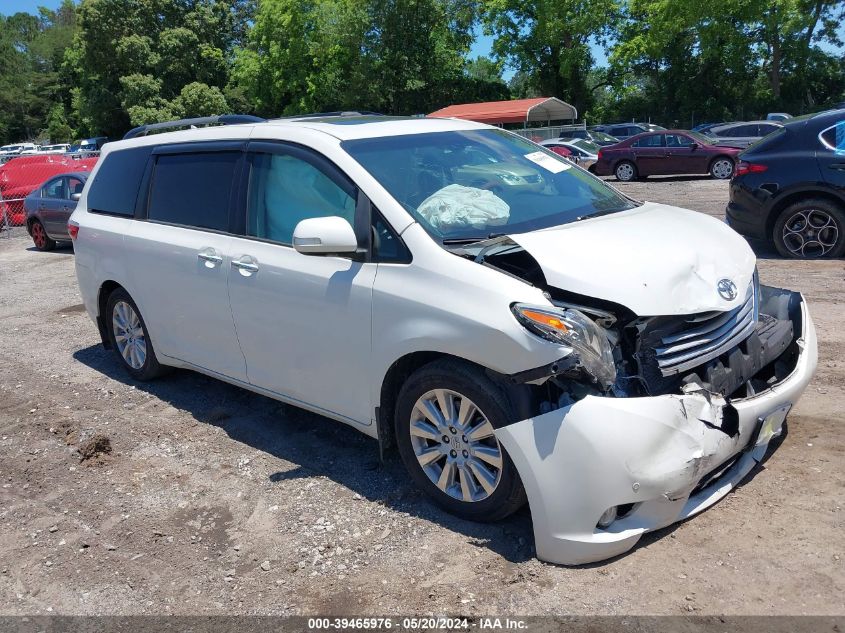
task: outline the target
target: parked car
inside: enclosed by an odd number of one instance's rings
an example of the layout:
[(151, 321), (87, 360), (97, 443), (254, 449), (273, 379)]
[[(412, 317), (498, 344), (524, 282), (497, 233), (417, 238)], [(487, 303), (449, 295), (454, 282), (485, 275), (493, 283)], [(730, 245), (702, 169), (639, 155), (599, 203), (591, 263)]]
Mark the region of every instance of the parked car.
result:
[(720, 122), (717, 122), (700, 124), (694, 127), (690, 130), (705, 135), (709, 135), (711, 130), (714, 128), (732, 124), (738, 122), (729, 122), (724, 121)]
[(599, 146), (611, 145), (619, 142), (619, 139), (603, 132), (596, 130), (579, 130), (566, 130), (564, 134), (561, 138), (580, 139), (589, 141)]
[[(142, 127), (125, 140), (107, 144), (70, 221), (78, 283), (85, 307), (124, 370), (135, 380), (153, 379), (172, 367), (188, 368), (344, 422), (398, 451), (412, 480), (445, 509), (468, 520), (501, 520), (529, 501), (539, 558), (571, 565), (604, 559), (629, 550), (643, 534), (685, 519), (718, 501), (758, 464), (815, 370), (817, 337), (801, 294), (759, 285), (754, 254), (744, 239), (716, 218), (670, 206), (635, 202), (562, 158), (508, 131), (465, 120), (368, 116), (330, 116), (267, 122), (243, 117), (205, 120), (252, 122), (137, 137), (161, 126)], [(540, 177), (542, 188), (499, 190), (455, 184), (454, 171), (475, 165), (482, 154), (506, 181), (515, 167)]]
[(638, 135), (612, 146), (603, 148), (598, 152), (597, 161), (594, 166), (594, 173), (601, 176), (614, 175), (621, 181), (629, 181), (652, 175), (693, 174), (708, 174), (717, 179), (729, 179), (737, 161), (737, 156), (741, 150), (737, 148), (716, 146), (711, 139), (698, 133), (681, 130), (669, 130), (665, 132), (647, 133)]
[(3, 214), (11, 226), (20, 226), (25, 224), (26, 214), (24, 207), (24, 199), (47, 179), (55, 175), (72, 172), (85, 171), (89, 172), (97, 162), (97, 158), (83, 159), (75, 159), (69, 156), (35, 155), (37, 156), (18, 156), (0, 167), (0, 213), (0, 225), (4, 224)]
[(619, 124), (605, 125), (595, 126), (594, 130), (608, 134), (620, 140), (624, 140), (641, 133), (650, 131), (645, 126), (633, 123), (621, 123)]
[(555, 153), (568, 159), (572, 162), (577, 162), (571, 149), (566, 146), (560, 139), (550, 139), (537, 143), (540, 145), (550, 150)]
[[(562, 155), (571, 156), (573, 161), (583, 168), (593, 172), (593, 167), (597, 159), (597, 155), (600, 148), (596, 145), (583, 139), (568, 139), (562, 138), (541, 142), (542, 145)], [(569, 154), (563, 154), (564, 151)]]
[(75, 154), (82, 153), (80, 154), (99, 152), (102, 148), (104, 144), (108, 142), (108, 137), (95, 137), (93, 138), (77, 140), (74, 144), (71, 145), (68, 151)]
[(25, 198), (24, 205), (26, 216), (26, 227), (37, 249), (43, 251), (53, 250), (59, 241), (70, 241), (67, 225), (70, 217), (76, 206), (88, 177), (88, 172), (70, 172), (49, 179)]
[(70, 144), (55, 144), (51, 145), (42, 146), (40, 153), (47, 154), (63, 154), (68, 152), (70, 148)]
[(713, 137), (719, 145), (726, 145), (736, 147), (746, 147), (757, 141), (761, 138), (779, 129), (783, 125), (775, 121), (752, 121), (750, 122), (740, 122), (712, 128), (708, 133), (708, 136)]
[(845, 252), (845, 108), (802, 118), (793, 118), (781, 128), (741, 154), (739, 164), (730, 185), (730, 199), (727, 209), (727, 220), (731, 227), (746, 236), (772, 242), (783, 257), (799, 258), (842, 257)]
[(13, 144), (0, 147), (0, 155), (8, 157), (18, 156), (24, 154), (31, 154), (36, 152), (38, 146), (31, 143), (19, 143), (17, 144)]

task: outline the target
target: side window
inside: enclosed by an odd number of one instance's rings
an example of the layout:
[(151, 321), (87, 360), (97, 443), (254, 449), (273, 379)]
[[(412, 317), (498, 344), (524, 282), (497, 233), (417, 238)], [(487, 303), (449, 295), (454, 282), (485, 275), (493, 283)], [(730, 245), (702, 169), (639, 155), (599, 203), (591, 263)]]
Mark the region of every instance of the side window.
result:
[(826, 147), (839, 153), (845, 153), (845, 120), (843, 120), (821, 132), (819, 138)]
[(760, 136), (764, 136), (780, 128), (779, 127), (771, 124), (759, 124), (758, 129), (758, 133)]
[(301, 220), (320, 217), (338, 216), (344, 218), (354, 227), (356, 200), (350, 191), (342, 187), (322, 169), (312, 162), (291, 154), (279, 153), (253, 153), (250, 157), (249, 187), (247, 197), (247, 235), (291, 246), (294, 229)]
[(113, 151), (107, 154), (99, 168), (88, 192), (87, 201), (89, 211), (124, 216), (133, 216), (141, 180), (149, 157), (153, 150), (152, 146)]
[(666, 135), (666, 141), (667, 147), (688, 147), (692, 144), (692, 140), (686, 136), (670, 134), (671, 135)]
[(626, 132), (627, 128), (623, 127), (615, 127), (611, 129), (609, 133), (613, 136), (626, 136)]
[(373, 261), (383, 263), (410, 263), (411, 259), (411, 255), (407, 248), (402, 242), (399, 237), (375, 209), (373, 209), (372, 228), (372, 255)]
[(663, 134), (656, 134), (650, 136), (644, 137), (636, 141), (632, 146), (639, 147), (649, 147), (653, 148), (662, 146)]
[(72, 176), (67, 179), (67, 189), (65, 197), (69, 199), (75, 194), (81, 194), (84, 187), (84, 181), (77, 177)]
[(157, 156), (148, 202), (148, 219), (178, 225), (222, 231), (229, 230), (229, 215), (230, 197), (236, 165), (241, 156), (240, 151), (220, 151), (177, 154), (164, 154)]
[(42, 191), (42, 198), (60, 199), (65, 198), (65, 179), (60, 177), (48, 182), (44, 187)]

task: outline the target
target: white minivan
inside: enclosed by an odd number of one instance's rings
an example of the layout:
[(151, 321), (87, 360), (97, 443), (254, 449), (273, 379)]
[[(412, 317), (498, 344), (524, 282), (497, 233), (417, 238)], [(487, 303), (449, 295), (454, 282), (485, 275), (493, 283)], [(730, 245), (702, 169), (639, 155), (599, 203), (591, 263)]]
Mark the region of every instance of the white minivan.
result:
[[(631, 199), (556, 154), (501, 129), (462, 120), (403, 118), (347, 114), (264, 121), (238, 115), (146, 126), (105, 147), (69, 223), (81, 296), (103, 339), (132, 377), (147, 381), (174, 367), (190, 369), (344, 422), (379, 440), (382, 450), (397, 449), (412, 479), (447, 511), (472, 520), (497, 521), (529, 503), (539, 558), (566, 565), (602, 560), (630, 549), (643, 534), (688, 517), (720, 500), (760, 461), (809, 381), (817, 363), (816, 335), (801, 294), (758, 284), (754, 252), (730, 227), (704, 214)], [(150, 135), (161, 128), (200, 123), (225, 124)]]

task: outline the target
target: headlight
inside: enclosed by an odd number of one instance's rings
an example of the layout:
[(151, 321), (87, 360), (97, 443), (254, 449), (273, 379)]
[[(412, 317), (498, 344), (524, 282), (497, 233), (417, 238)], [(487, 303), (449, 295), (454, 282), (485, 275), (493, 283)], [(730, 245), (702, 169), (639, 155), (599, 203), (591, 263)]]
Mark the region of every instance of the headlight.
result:
[(522, 183), (522, 178), (519, 176), (503, 173), (505, 174), (499, 174), (499, 177), (506, 183), (514, 185)]
[(578, 355), (584, 369), (601, 384), (606, 388), (616, 381), (616, 371), (611, 345), (604, 331), (593, 321), (579, 310), (521, 304), (513, 304), (512, 310), (518, 321), (531, 332), (551, 342), (571, 347)]

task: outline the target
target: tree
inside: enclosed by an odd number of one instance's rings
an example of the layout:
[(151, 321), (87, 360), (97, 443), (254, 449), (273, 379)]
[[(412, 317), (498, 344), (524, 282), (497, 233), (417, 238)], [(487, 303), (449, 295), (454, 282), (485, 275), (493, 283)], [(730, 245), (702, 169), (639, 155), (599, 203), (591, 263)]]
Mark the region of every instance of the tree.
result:
[(222, 92), (229, 82), (229, 65), (235, 47), (242, 41), (254, 8), (254, 0), (81, 0), (78, 11), (80, 28), (64, 60), (70, 80), (77, 89), (71, 100), (71, 121), (85, 134), (119, 137), (132, 125), (170, 119), (182, 112), (226, 108)]
[(620, 0), (534, 0), (527, 2), (520, 0), (480, 0), (482, 16), (485, 32), (494, 36), (493, 51), (496, 58), (517, 70), (518, 80), (511, 88), (522, 95), (539, 93), (543, 96), (555, 96), (575, 105), (580, 112), (592, 104), (592, 96), (587, 84), (587, 77), (594, 61), (590, 51), (590, 41), (602, 40), (610, 34), (620, 16)]

